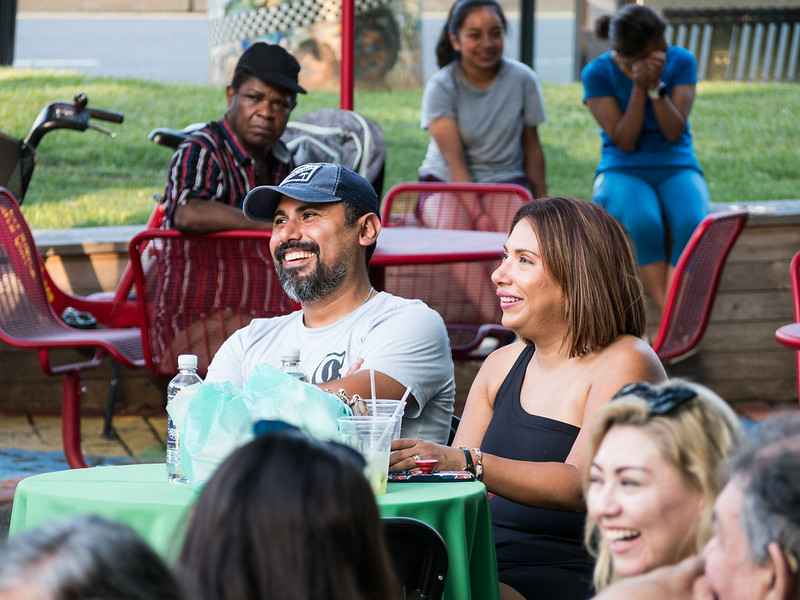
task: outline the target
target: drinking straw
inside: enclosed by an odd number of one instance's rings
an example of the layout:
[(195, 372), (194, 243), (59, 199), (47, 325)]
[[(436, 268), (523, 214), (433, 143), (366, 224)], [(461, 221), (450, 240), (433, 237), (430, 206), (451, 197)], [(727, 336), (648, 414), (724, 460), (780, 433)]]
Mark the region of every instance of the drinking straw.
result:
[(407, 387), (407, 388), (402, 397), (401, 398), (401, 402), (404, 406), (404, 404), (407, 398), (410, 393), (410, 387)]
[(406, 398), (408, 394), (406, 394), (401, 401), (398, 402), (396, 406), (393, 414), (393, 418), (400, 416), (404, 413), (405, 405), (405, 398)]
[[(393, 418), (385, 418), (386, 422), (386, 428), (382, 432), (379, 437), (377, 443), (373, 441), (371, 445), (371, 449), (374, 449), (375, 445), (380, 446), (384, 443), (384, 441), (387, 435), (391, 436), (393, 429)], [(380, 420), (382, 421), (385, 419), (381, 416)]]
[(371, 399), (374, 400), (376, 399), (375, 382), (374, 374), (374, 370), (370, 368), (370, 372), (371, 394)]

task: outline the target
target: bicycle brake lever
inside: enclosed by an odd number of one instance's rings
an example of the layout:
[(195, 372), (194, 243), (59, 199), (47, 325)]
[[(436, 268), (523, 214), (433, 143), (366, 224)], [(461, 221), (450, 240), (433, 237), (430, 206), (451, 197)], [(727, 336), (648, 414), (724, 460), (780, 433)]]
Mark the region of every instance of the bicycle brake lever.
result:
[(87, 124), (87, 128), (95, 130), (99, 132), (107, 135), (111, 137), (112, 139), (116, 137), (116, 133), (110, 130), (98, 125), (92, 124)]

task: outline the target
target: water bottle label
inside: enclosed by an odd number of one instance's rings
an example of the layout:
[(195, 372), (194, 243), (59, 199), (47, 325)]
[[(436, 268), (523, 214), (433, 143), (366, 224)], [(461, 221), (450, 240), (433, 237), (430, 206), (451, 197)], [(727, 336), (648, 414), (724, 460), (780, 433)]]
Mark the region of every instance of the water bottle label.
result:
[(178, 430), (170, 416), (168, 417), (167, 440), (168, 446), (176, 446), (178, 443)]

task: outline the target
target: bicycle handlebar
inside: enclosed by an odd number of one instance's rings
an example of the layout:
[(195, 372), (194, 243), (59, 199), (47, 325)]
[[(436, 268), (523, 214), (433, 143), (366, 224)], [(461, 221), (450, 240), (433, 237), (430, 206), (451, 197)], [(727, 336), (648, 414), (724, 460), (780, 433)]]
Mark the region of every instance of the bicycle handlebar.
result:
[(92, 118), (118, 123), (123, 123), (124, 116), (122, 112), (94, 108), (92, 107), (87, 107), (87, 109)]
[(78, 93), (72, 101), (52, 101), (43, 108), (33, 123), (29, 132), (24, 139), (19, 139), (3, 134), (0, 141), (0, 184), (10, 189), (21, 205), (36, 163), (35, 158), (36, 148), (45, 134), (56, 129), (70, 129), (81, 132), (90, 129), (114, 138), (116, 133), (92, 122), (93, 119), (117, 123), (122, 123), (124, 118), (122, 112), (89, 107), (86, 93)]
[(88, 128), (96, 130), (114, 137), (113, 132), (90, 123), (91, 118), (117, 123), (121, 123), (125, 117), (121, 112), (96, 108), (88, 107), (88, 96), (84, 93), (78, 93), (72, 102), (62, 101), (52, 102), (43, 109), (35, 121), (31, 130), (24, 141), (35, 148), (46, 133), (55, 129), (69, 129), (84, 131)]

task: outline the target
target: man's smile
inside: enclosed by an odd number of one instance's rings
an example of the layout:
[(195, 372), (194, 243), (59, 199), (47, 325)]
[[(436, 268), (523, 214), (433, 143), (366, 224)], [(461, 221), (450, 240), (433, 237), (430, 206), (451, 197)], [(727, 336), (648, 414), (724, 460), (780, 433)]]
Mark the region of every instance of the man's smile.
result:
[(286, 267), (300, 267), (308, 260), (318, 256), (319, 252), (319, 248), (317, 244), (311, 243), (304, 243), (290, 242), (282, 244), (276, 248), (274, 255), (276, 261)]
[(298, 261), (306, 259), (312, 258), (317, 255), (313, 252), (305, 251), (287, 251), (283, 257), (283, 262), (288, 266), (295, 261)]

